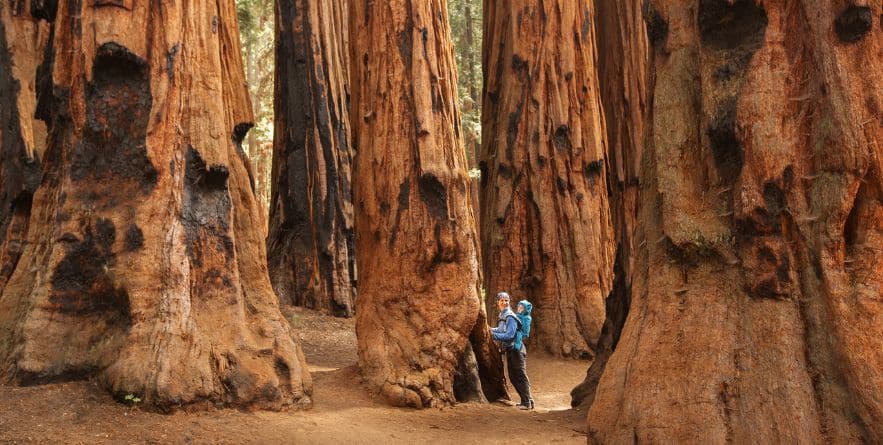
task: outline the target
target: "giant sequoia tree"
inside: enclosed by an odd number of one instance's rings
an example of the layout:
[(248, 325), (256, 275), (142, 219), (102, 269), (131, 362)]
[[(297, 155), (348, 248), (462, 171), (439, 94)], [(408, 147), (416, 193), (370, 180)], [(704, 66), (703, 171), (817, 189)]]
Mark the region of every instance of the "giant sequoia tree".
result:
[(238, 146), (253, 119), (243, 77), (233, 0), (210, 2), (72, 0), (34, 3), (34, 11), (54, 24), (40, 92), (41, 114), (50, 121), (50, 135), (44, 163), (45, 178), (35, 193), (27, 246), (0, 299), (0, 376), (7, 381), (29, 383), (96, 375), (114, 394), (139, 394), (146, 402), (162, 409), (205, 403), (276, 408), (309, 403), (311, 385), (301, 353), (281, 315), (267, 275), (261, 224), (244, 155)]
[(847, 2), (722, 0), (652, 0), (646, 10), (655, 81), (645, 157), (631, 307), (616, 350), (608, 362), (588, 416), (590, 441), (608, 443), (632, 442), (773, 443), (878, 443), (883, 441), (883, 325), (880, 287), (883, 282), (883, 175), (883, 138), (881, 74), (880, 1), (861, 7)]
[(507, 290), (517, 299), (528, 298), (535, 303), (538, 321), (533, 341), (554, 354), (577, 357), (588, 356), (599, 337), (605, 317), (604, 299), (612, 289), (614, 240), (608, 207), (605, 133), (598, 88), (594, 45), (593, 0), (490, 0), (485, 2), (485, 94), (483, 103), (482, 194), (481, 224), (483, 263), (489, 296)]
[(606, 320), (596, 349), (595, 357), (583, 383), (574, 389), (572, 404), (577, 405), (591, 403), (596, 386), (609, 358), (617, 344), (629, 309), (636, 256), (635, 231), (637, 224), (640, 184), (640, 167), (644, 144), (646, 115), (649, 109), (649, 44), (642, 12), (643, 0), (625, 0), (621, 1), (599, 1), (595, 3), (597, 22), (598, 69), (602, 101), (607, 119), (608, 154), (607, 159), (610, 173), (608, 177), (608, 192), (616, 245), (613, 287), (606, 300)]
[(45, 127), (43, 123), (34, 119), (36, 108), (36, 76), (48, 35), (48, 28), (45, 23), (31, 17), (29, 1), (0, 2), (0, 292), (17, 264), (22, 252), (34, 193), (41, 180), (40, 160), (45, 146)]
[(469, 200), (468, 179), (457, 105), (456, 77), (444, 0), (355, 0), (350, 9), (353, 72), (351, 113), (357, 154), (354, 169), (359, 298), (356, 319), (360, 366), (368, 382), (392, 404), (420, 407), (436, 406), (480, 397), (479, 388), (492, 400), (505, 394), (501, 381), (499, 353), (494, 356), (479, 295), (478, 242)]
[(276, 291), (283, 302), (327, 311), (339, 316), (351, 316), (353, 312), (355, 263), (353, 244), (353, 216), (350, 180), (351, 171), (350, 136), (347, 102), (346, 4), (338, 0), (278, 0), (276, 4), (276, 65), (275, 120), (272, 191), (268, 245), (270, 274)]

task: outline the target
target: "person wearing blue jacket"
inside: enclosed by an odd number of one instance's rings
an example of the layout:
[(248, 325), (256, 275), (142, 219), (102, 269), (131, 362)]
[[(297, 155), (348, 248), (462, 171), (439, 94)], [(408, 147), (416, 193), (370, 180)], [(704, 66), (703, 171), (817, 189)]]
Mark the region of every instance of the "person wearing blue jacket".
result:
[[(500, 312), (498, 319), (498, 326), (491, 329), (492, 336), (495, 340), (500, 342), (506, 357), (510, 381), (520, 396), (521, 401), (518, 407), (524, 410), (534, 409), (534, 402), (530, 393), (530, 384), (526, 371), (526, 349), (523, 343), (522, 320), (510, 307), (510, 297), (506, 292), (502, 292), (497, 295), (497, 301)], [(527, 315), (529, 324), (529, 311)]]

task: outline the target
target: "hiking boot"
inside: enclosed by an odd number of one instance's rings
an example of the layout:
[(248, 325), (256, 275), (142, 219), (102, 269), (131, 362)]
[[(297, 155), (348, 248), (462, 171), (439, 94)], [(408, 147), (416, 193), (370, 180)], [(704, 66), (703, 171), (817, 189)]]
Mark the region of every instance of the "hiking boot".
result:
[(521, 410), (533, 410), (534, 408), (534, 402), (535, 401), (531, 400), (526, 403), (520, 403), (520, 404), (516, 406)]

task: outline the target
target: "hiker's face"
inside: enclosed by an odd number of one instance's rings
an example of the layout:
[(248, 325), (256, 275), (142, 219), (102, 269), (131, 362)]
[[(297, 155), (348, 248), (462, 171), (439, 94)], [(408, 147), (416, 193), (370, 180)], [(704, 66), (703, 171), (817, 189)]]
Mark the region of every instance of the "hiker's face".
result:
[(508, 306), (508, 302), (504, 299), (500, 298), (502, 299), (498, 299), (498, 308), (501, 310), (507, 307)]
[(523, 313), (525, 309), (523, 305), (519, 304), (517, 307), (517, 312), (519, 313)]

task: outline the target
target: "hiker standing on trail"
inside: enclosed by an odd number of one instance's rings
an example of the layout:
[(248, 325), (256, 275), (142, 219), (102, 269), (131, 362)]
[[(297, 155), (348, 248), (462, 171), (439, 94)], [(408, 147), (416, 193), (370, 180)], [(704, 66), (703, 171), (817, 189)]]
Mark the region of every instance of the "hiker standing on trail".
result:
[[(510, 297), (506, 292), (502, 292), (497, 295), (497, 301), (500, 312), (497, 327), (491, 329), (493, 339), (501, 342), (502, 348), (506, 356), (509, 378), (521, 398), (518, 408), (524, 410), (534, 409), (534, 402), (530, 394), (530, 384), (526, 371), (526, 349), (523, 343), (524, 332), (522, 319), (510, 308)], [(527, 307), (527, 319), (529, 327), (529, 307)]]

